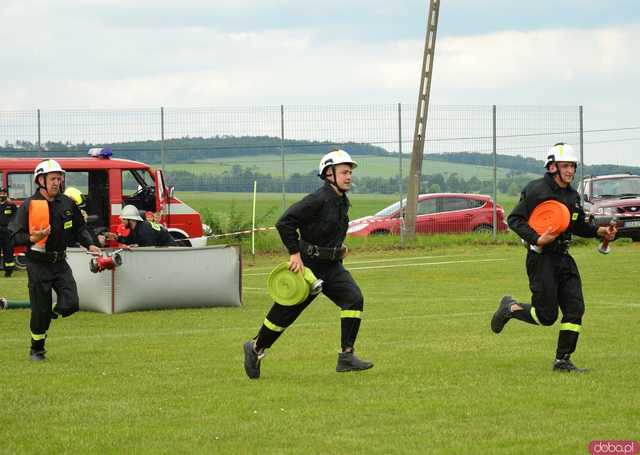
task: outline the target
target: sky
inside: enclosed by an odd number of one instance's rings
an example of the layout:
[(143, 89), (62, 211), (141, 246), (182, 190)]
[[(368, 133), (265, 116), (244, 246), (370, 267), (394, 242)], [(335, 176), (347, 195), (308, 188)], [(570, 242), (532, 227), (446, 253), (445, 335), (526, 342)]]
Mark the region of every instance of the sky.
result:
[[(428, 0), (180, 0), (3, 0), (0, 4), (0, 56), (0, 112), (45, 109), (129, 109), (169, 107), (317, 105), (362, 105), (396, 103), (416, 103), (428, 7)], [(637, 86), (640, 79), (640, 3), (636, 0), (543, 0), (529, 1), (497, 0), (441, 0), (431, 94), (431, 105), (584, 106), (585, 147), (592, 162), (640, 165), (640, 90)]]

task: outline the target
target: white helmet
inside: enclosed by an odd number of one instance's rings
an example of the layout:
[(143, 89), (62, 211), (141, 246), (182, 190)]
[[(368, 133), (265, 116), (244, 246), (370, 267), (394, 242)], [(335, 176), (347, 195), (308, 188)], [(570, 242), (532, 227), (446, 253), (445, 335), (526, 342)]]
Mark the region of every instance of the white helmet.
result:
[(45, 175), (52, 172), (59, 172), (65, 175), (65, 171), (63, 170), (58, 162), (52, 159), (48, 159), (39, 163), (36, 167), (33, 175), (33, 179), (36, 184), (37, 182), (37, 177), (41, 175)]
[(333, 166), (340, 164), (351, 164), (352, 169), (353, 168), (357, 167), (357, 162), (355, 162), (347, 152), (341, 149), (336, 149), (324, 155), (319, 164), (318, 176), (323, 177), (325, 171), (328, 167)]
[(563, 143), (557, 143), (549, 150), (545, 166), (547, 170), (552, 162), (572, 162), (578, 164), (580, 161), (579, 155), (576, 152), (571, 145)]
[(139, 213), (139, 211), (136, 206), (130, 205), (125, 205), (122, 209), (120, 216), (121, 219), (126, 219), (139, 221), (143, 221)]

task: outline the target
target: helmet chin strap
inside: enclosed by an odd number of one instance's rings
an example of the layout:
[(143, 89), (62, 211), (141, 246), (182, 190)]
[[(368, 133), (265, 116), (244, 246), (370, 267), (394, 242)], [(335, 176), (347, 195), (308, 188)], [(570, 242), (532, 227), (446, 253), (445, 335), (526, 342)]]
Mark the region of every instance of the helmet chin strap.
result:
[[(42, 174), (42, 175), (44, 181), (44, 185), (41, 185), (38, 180), (38, 185), (39, 189), (41, 189), (45, 191), (47, 197), (52, 198), (54, 197), (50, 194), (50, 193), (47, 188), (46, 174)], [(63, 193), (64, 191), (64, 185), (62, 181), (60, 185), (59, 192), (57, 193)]]
[(44, 181), (44, 185), (41, 185), (39, 182), (39, 175), (37, 181), (38, 187), (40, 190), (44, 190), (44, 191), (48, 197), (52, 197), (51, 196), (46, 186), (46, 174), (41, 174), (42, 177)]
[[(556, 161), (552, 161), (547, 169), (547, 172), (553, 176), (560, 175), (558, 165)], [(557, 169), (553, 172), (552, 172), (548, 169), (552, 166), (550, 165), (555, 165), (555, 169)]]
[[(342, 188), (337, 184), (337, 180), (336, 173), (335, 165), (331, 165), (332, 170), (332, 174), (333, 180), (332, 182), (331, 179), (327, 178), (327, 181), (339, 191), (342, 193), (346, 193), (348, 190)], [(330, 177), (332, 176), (327, 176)]]

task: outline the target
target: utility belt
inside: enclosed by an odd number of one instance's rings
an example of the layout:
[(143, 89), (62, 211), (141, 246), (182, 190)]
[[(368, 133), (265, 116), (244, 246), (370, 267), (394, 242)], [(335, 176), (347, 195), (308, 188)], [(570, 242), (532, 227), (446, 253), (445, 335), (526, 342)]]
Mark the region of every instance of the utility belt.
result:
[(26, 253), (27, 257), (36, 261), (41, 262), (52, 263), (56, 263), (63, 262), (66, 258), (66, 251), (62, 251), (42, 252), (35, 250), (31, 249)]
[(543, 247), (537, 245), (533, 245), (529, 244), (528, 248), (532, 251), (539, 254), (547, 253), (564, 254), (569, 254), (569, 248), (572, 240), (565, 240), (563, 241), (557, 241), (547, 245)]
[(304, 255), (314, 259), (329, 261), (338, 261), (342, 259), (346, 250), (345, 246), (337, 247), (323, 247), (309, 243), (303, 240), (299, 241), (301, 251)]

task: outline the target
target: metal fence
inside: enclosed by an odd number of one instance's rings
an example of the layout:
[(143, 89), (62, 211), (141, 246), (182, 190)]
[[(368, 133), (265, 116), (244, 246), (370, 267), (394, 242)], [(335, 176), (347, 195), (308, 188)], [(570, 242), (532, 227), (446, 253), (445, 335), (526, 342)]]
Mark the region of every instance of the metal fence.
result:
[[(169, 182), (180, 191), (250, 192), (256, 180), (259, 192), (282, 194), (282, 204), (287, 205), (287, 194), (308, 192), (320, 184), (315, 174), (320, 157), (335, 145), (350, 151), (359, 164), (354, 180), (353, 195), (378, 195), (378, 209), (400, 199), (406, 188), (416, 106), (411, 104), (387, 104), (382, 105), (273, 106), (255, 107), (166, 108), (134, 110), (47, 110), (0, 112), (0, 154), (4, 156), (22, 156), (26, 155), (55, 156), (83, 155), (92, 146), (110, 146), (117, 155), (141, 160), (165, 169)], [(483, 193), (499, 201), (505, 195), (516, 196), (525, 181), (543, 173), (541, 165), (550, 146), (557, 142), (567, 142), (582, 150), (583, 136), (582, 108), (578, 106), (561, 107), (545, 106), (528, 107), (508, 106), (430, 106), (421, 192)], [(439, 208), (461, 201), (440, 202)]]
[[(88, 147), (109, 144), (128, 152), (127, 143), (143, 142), (147, 145), (136, 149), (150, 152), (154, 162), (162, 164), (194, 148), (225, 149), (228, 153), (218, 153), (232, 163), (234, 157), (246, 156), (257, 143), (249, 138), (271, 138), (281, 141), (265, 145), (278, 156), (324, 148), (332, 145), (365, 144), (378, 147), (391, 153), (408, 152), (411, 144), (416, 106), (411, 104), (383, 105), (299, 106), (276, 106), (256, 107), (120, 110), (74, 110), (0, 111), (0, 153), (38, 151), (44, 155), (53, 151), (75, 153), (84, 153)], [(494, 141), (497, 153), (542, 159), (546, 150), (555, 142), (564, 141), (579, 146), (581, 135), (581, 107), (436, 106), (430, 108), (425, 154), (463, 152), (492, 153)], [(229, 143), (176, 145), (171, 140), (190, 138), (215, 138), (236, 138)], [(285, 177), (291, 164), (285, 161)], [(258, 162), (269, 161), (261, 157)]]

